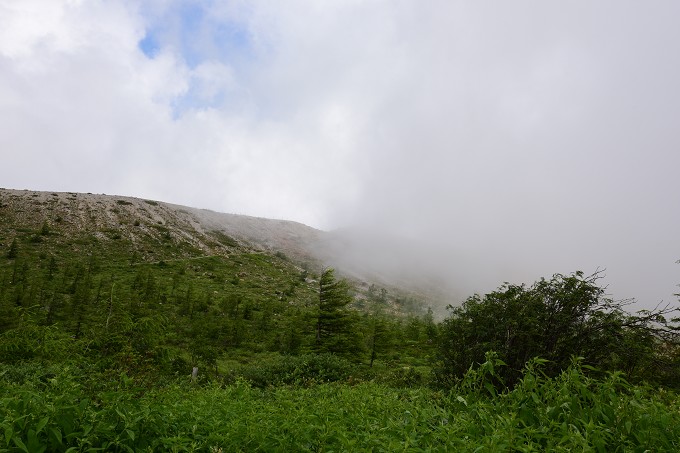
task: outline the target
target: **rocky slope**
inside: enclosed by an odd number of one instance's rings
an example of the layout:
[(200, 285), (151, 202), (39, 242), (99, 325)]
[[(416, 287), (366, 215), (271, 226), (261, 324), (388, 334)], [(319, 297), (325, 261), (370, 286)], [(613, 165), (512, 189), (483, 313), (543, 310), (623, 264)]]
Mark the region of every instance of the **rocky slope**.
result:
[(18, 232), (16, 227), (37, 233), (43, 228), (60, 231), (56, 240), (70, 241), (74, 253), (87, 250), (87, 244), (101, 248), (116, 247), (129, 254), (131, 262), (151, 262), (211, 255), (228, 256), (236, 251), (251, 250), (284, 256), (297, 265), (315, 272), (325, 266), (336, 267), (342, 275), (351, 279), (360, 292), (367, 291), (370, 286), (387, 288), (392, 299), (398, 299), (409, 306), (409, 310), (421, 312), (429, 305), (439, 309), (448, 303), (440, 282), (429, 280), (410, 271), (424, 267), (408, 247), (377, 235), (346, 231), (324, 232), (296, 222), (222, 213), (150, 200), (112, 195), (0, 189), (0, 243), (8, 247)]

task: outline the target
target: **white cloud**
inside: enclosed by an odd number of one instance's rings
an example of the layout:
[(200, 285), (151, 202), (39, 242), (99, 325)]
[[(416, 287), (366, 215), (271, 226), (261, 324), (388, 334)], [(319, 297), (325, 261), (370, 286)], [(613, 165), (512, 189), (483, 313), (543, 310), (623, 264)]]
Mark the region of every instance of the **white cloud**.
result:
[(7, 11), (2, 64), (3, 98), (0, 113), (9, 126), (0, 138), (8, 154), (4, 185), (53, 190), (76, 190), (139, 195), (252, 214), (286, 217), (293, 215), (308, 222), (319, 222), (324, 203), (316, 200), (332, 194), (335, 178), (342, 176), (340, 145), (328, 144), (345, 132), (330, 124), (326, 112), (318, 120), (311, 115), (258, 122), (258, 115), (268, 116), (250, 101), (249, 87), (240, 84), (229, 65), (212, 59), (190, 69), (172, 47), (163, 49), (151, 60), (142, 54), (137, 45), (144, 35), (143, 18), (116, 3), (78, 4), (50, 2), (52, 9), (42, 9), (43, 1)]

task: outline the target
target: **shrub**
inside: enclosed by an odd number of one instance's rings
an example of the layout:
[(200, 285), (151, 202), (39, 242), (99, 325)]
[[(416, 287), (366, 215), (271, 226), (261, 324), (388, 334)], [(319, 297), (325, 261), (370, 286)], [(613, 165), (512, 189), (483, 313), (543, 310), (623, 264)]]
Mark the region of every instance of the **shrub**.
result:
[(279, 356), (269, 361), (259, 364), (246, 367), (239, 374), (244, 378), (251, 382), (254, 387), (262, 388), (270, 386), (287, 385), (307, 385), (317, 383), (343, 381), (348, 379), (355, 369), (352, 363), (341, 357), (328, 353), (322, 354), (309, 354), (298, 356)]
[(677, 344), (678, 334), (672, 321), (667, 323), (663, 315), (672, 311), (668, 308), (632, 315), (623, 310), (625, 302), (616, 302), (605, 297), (604, 289), (597, 286), (598, 274), (587, 277), (578, 272), (570, 276), (556, 275), (550, 280), (542, 279), (530, 287), (506, 284), (498, 290), (483, 296), (476, 295), (467, 299), (461, 307), (452, 308), (450, 317), (442, 323), (439, 354), (440, 362), (437, 371), (439, 381), (448, 385), (461, 377), (473, 365), (484, 362), (485, 351), (494, 350), (507, 366), (500, 372), (507, 385), (514, 386), (520, 377), (525, 363), (533, 357), (541, 357), (548, 360), (544, 371), (550, 376), (556, 376), (570, 365), (572, 356), (584, 356), (585, 363), (609, 371), (619, 370), (629, 373), (643, 373), (636, 376), (639, 380), (658, 378), (660, 368), (666, 360), (658, 354), (658, 343)]

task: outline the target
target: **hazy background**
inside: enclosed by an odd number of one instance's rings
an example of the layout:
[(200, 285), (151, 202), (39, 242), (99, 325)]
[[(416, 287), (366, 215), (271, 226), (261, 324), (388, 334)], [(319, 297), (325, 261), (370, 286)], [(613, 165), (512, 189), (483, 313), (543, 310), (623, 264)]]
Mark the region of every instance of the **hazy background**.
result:
[(552, 273), (607, 268), (606, 284), (616, 298), (637, 297), (645, 307), (673, 300), (680, 277), (680, 183), (680, 3), (676, 1), (553, 1), (353, 0), (189, 1), (0, 0), (0, 187), (132, 195), (227, 212), (294, 220), (324, 229), (359, 227), (378, 237), (393, 236), (419, 255), (383, 255), (390, 245), (368, 252), (388, 264), (423, 270), (432, 264), (461, 293), (491, 290), (504, 281), (529, 282)]

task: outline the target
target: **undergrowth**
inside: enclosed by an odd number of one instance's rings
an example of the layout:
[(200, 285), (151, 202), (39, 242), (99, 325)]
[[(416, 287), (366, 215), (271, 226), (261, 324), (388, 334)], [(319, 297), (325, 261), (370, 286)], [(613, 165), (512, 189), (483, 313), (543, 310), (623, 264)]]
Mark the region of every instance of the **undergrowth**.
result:
[(547, 378), (541, 373), (541, 360), (530, 361), (519, 384), (513, 390), (497, 391), (497, 368), (503, 364), (491, 354), (485, 363), (471, 370), (447, 393), (422, 387), (400, 389), (373, 382), (360, 382), (350, 385), (347, 381), (307, 385), (279, 385), (261, 389), (242, 377), (227, 385), (212, 383), (202, 386), (184, 379), (148, 390), (136, 387), (134, 382), (123, 374), (105, 389), (88, 393), (87, 374), (74, 367), (3, 366), (0, 379), (0, 450), (5, 451), (300, 451), (534, 451), (677, 451), (680, 447), (680, 421), (675, 394), (629, 384), (618, 372), (601, 379), (592, 378), (578, 360), (556, 378)]

